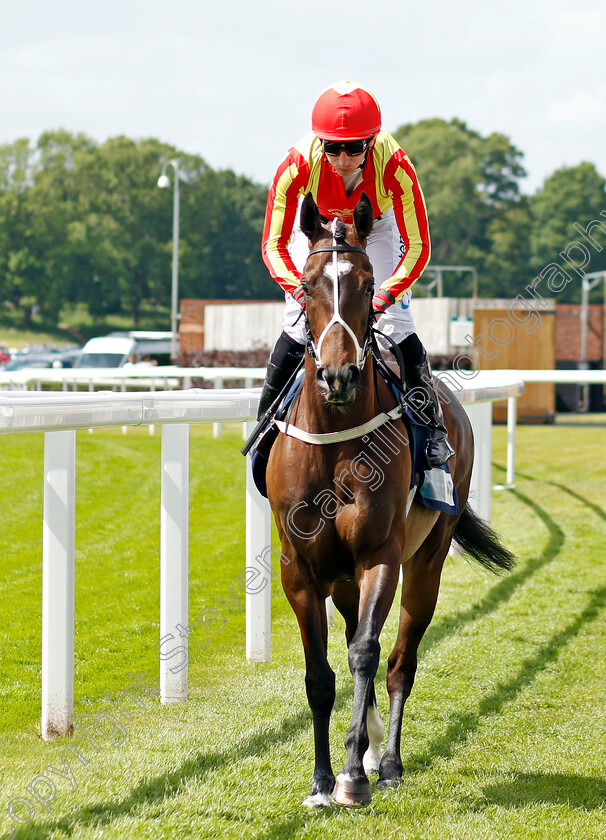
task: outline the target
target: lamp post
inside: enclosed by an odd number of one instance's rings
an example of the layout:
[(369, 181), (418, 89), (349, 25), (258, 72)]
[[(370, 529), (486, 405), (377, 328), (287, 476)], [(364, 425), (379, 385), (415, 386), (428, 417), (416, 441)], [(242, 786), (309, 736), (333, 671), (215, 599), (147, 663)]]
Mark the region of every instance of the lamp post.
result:
[(179, 166), (180, 160), (178, 158), (165, 161), (156, 185), (160, 188), (170, 188), (170, 180), (166, 173), (167, 166), (172, 166), (174, 171), (173, 218), (173, 237), (172, 270), (171, 311), (171, 358), (173, 362), (177, 359), (178, 285), (179, 250), (180, 197), (179, 192), (179, 185), (180, 177)]

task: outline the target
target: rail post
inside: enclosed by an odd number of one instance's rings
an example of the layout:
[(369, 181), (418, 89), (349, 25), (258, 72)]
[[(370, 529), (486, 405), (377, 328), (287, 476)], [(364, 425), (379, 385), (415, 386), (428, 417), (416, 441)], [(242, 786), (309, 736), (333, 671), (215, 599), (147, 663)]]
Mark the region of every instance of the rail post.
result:
[(179, 638), (179, 646), (183, 648), (187, 657), (185, 662), (175, 663), (175, 657), (164, 660), (160, 646), (160, 680), (161, 700), (163, 704), (185, 701), (188, 695), (188, 640), (179, 636), (178, 625), (185, 629), (188, 624), (189, 469), (189, 424), (163, 424), (162, 428), (161, 447), (162, 474), (161, 479), (160, 590), (160, 645), (163, 639)]
[(464, 404), (464, 408), (470, 420), (474, 435), (474, 460), (470, 487), (469, 502), (476, 513), (490, 524), (491, 512), (491, 500), (492, 484), (491, 480), (492, 462), (492, 401), (483, 401), (478, 403)]
[(45, 740), (70, 734), (73, 727), (74, 687), (74, 611), (75, 589), (75, 452), (76, 432), (72, 430), (45, 432), (44, 459), (43, 572), (42, 577), (42, 694), (41, 737)]
[[(243, 573), (246, 593), (246, 658), (251, 661), (271, 661), (271, 580), (273, 575), (268, 572), (267, 565), (271, 565), (272, 558), (271, 545), (271, 516), (269, 503), (258, 491), (253, 481), (251, 457), (246, 457), (245, 545), (246, 568)], [(250, 577), (250, 585), (245, 585), (249, 579), (248, 569), (256, 570), (257, 574)], [(256, 422), (247, 422), (249, 435), (254, 429)], [(263, 575), (259, 581), (259, 573)]]

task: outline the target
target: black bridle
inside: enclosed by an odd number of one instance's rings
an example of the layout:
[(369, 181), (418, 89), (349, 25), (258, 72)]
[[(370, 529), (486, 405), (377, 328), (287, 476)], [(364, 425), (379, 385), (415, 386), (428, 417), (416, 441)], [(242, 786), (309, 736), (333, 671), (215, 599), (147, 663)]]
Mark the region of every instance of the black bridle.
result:
[[(340, 316), (338, 305), (339, 292), (338, 271), (335, 269), (335, 304), (332, 318), (322, 332), (318, 341), (317, 348), (310, 329), (306, 310), (304, 310), (305, 325), (307, 334), (307, 348), (308, 352), (315, 362), (317, 367), (321, 366), (320, 350), (324, 338), (330, 327), (339, 322), (346, 330), (354, 341), (356, 349), (356, 359), (358, 368), (362, 370), (372, 347), (371, 332), (374, 321), (372, 307), (370, 308), (367, 328), (363, 340), (363, 346), (360, 345), (353, 331)], [(366, 250), (358, 246), (351, 245), (345, 242), (345, 232), (343, 224), (343, 229), (333, 233), (335, 244), (313, 248), (309, 253), (308, 258), (316, 254), (328, 252), (336, 254), (353, 252), (367, 255)]]
[(366, 249), (356, 246), (350, 245), (346, 244), (340, 244), (329, 246), (324, 246), (314, 249), (309, 252), (308, 257), (323, 252), (358, 252), (367, 255)]

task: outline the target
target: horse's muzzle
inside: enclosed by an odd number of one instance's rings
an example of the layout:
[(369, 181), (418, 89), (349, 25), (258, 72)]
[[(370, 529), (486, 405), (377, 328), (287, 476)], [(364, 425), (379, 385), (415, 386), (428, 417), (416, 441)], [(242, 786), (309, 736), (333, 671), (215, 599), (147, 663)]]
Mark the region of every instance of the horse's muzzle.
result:
[(317, 372), (317, 380), (320, 387), (324, 392), (326, 400), (332, 405), (347, 405), (354, 401), (356, 389), (360, 381), (361, 376), (360, 369), (353, 363), (337, 368), (327, 365), (322, 365)]

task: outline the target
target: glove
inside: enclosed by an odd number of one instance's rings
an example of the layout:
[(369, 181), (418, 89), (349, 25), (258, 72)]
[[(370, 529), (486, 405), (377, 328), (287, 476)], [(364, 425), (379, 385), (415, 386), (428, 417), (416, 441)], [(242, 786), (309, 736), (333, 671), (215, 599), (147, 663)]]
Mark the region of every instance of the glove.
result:
[(383, 314), (386, 310), (388, 308), (396, 302), (394, 296), (388, 291), (380, 289), (374, 296), (372, 302), (373, 311), (377, 317)]
[(300, 305), (302, 309), (305, 309), (305, 290), (302, 284), (301, 284), (291, 293), (296, 302)]

